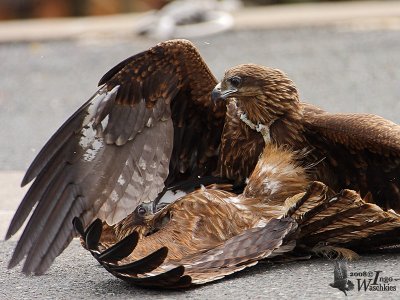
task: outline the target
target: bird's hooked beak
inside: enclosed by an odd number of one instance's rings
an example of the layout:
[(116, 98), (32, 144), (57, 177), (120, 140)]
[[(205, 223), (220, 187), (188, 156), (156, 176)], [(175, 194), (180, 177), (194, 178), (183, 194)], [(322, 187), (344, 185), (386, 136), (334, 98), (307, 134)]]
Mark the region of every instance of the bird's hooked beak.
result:
[(215, 105), (217, 102), (218, 101), (225, 100), (230, 95), (233, 93), (237, 92), (237, 89), (232, 87), (227, 89), (222, 89), (221, 86), (221, 82), (217, 84), (211, 93), (211, 98)]

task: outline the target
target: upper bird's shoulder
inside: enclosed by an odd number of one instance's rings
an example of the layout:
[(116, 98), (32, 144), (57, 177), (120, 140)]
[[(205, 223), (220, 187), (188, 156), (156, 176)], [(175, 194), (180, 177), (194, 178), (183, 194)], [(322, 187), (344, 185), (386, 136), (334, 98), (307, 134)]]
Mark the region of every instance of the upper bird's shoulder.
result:
[(309, 103), (304, 102), (300, 102), (300, 107), (302, 111), (304, 116), (309, 117), (317, 117), (317, 116), (326, 114), (328, 113), (324, 110), (316, 106)]
[(354, 149), (360, 150), (367, 148), (377, 153), (386, 154), (399, 155), (400, 151), (400, 125), (377, 115), (362, 113), (329, 113), (317, 107), (310, 104), (302, 103), (303, 117), (303, 122), (310, 134), (318, 134), (331, 141), (349, 146)]
[[(131, 68), (134, 64), (138, 68), (134, 68), (134, 73), (139, 73), (139, 71), (143, 72), (144, 70), (140, 70), (139, 65), (156, 65), (162, 61), (166, 59), (171, 58), (177, 54), (182, 53), (191, 53), (200, 57), (199, 52), (197, 48), (191, 41), (183, 39), (175, 39), (162, 42), (148, 49), (127, 58), (122, 61), (112, 68), (107, 73), (103, 75), (98, 84), (101, 85), (106, 83), (122, 70), (126, 68)], [(169, 59), (168, 63), (173, 63), (173, 61)], [(201, 61), (205, 64), (203, 60)]]

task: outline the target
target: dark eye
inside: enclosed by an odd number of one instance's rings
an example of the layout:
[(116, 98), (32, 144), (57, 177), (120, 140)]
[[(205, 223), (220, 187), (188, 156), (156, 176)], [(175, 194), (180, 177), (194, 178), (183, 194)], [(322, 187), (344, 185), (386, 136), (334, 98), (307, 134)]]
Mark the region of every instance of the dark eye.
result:
[(238, 87), (241, 83), (241, 78), (239, 77), (235, 76), (228, 79), (228, 80), (233, 87)]
[(146, 209), (144, 207), (140, 206), (140, 208), (139, 206), (137, 212), (139, 216), (144, 216), (146, 213)]

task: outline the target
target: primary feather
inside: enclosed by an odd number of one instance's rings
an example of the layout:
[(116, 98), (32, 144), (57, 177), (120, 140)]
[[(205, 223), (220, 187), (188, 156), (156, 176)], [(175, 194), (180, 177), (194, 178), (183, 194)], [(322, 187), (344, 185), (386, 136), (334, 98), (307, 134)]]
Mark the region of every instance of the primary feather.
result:
[(210, 100), (210, 92), (217, 81), (192, 43), (184, 40), (175, 40), (161, 43), (148, 50), (128, 58), (109, 71), (100, 81), (100, 89), (82, 107), (67, 120), (42, 149), (29, 168), (21, 185), (34, 181), (13, 217), (6, 236), (6, 240), (16, 233), (33, 210), (32, 214), (19, 240), (9, 264), (11, 269), (26, 256), (23, 272), (28, 273), (43, 274), (73, 238), (72, 220), (76, 216), (82, 220), (85, 227), (98, 217), (113, 225), (131, 213), (140, 203), (153, 201), (167, 188), (181, 181), (210, 175), (215, 170), (226, 108), (223, 104), (215, 106)]

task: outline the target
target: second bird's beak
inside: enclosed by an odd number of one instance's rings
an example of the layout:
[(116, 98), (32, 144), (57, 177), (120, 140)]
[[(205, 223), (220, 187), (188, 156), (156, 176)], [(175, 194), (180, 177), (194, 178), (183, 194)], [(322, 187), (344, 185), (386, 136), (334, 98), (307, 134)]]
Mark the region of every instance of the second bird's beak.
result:
[(215, 87), (211, 93), (211, 98), (215, 105), (217, 102), (218, 101), (225, 100), (231, 94), (237, 91), (235, 88), (223, 90), (221, 88), (221, 83), (218, 83)]

